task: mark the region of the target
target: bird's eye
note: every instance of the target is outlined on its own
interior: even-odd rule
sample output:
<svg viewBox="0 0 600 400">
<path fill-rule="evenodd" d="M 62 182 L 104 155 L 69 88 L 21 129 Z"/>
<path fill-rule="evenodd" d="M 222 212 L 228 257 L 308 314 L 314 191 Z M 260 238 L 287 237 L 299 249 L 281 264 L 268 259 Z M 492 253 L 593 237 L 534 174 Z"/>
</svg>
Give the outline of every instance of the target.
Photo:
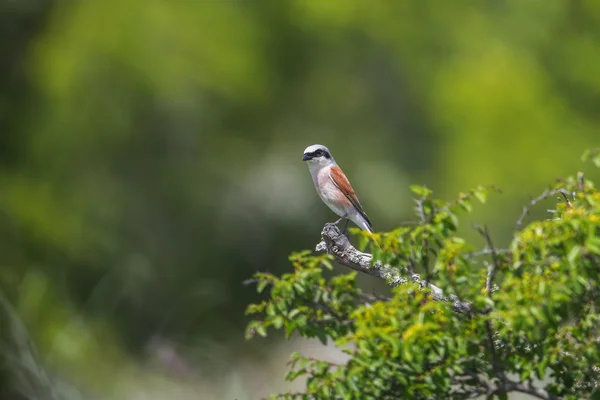
<svg viewBox="0 0 600 400">
<path fill-rule="evenodd" d="M 314 154 L 315 154 L 316 157 L 319 157 L 323 155 L 323 151 L 321 149 L 317 149 L 319 150 L 316 150 Z"/>
</svg>

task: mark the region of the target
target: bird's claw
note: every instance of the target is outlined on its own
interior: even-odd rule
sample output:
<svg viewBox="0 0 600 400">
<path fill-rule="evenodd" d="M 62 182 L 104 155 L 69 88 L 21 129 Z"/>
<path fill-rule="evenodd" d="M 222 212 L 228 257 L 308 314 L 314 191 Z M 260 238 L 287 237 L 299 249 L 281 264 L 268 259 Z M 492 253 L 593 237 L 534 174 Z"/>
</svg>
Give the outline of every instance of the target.
<svg viewBox="0 0 600 400">
<path fill-rule="evenodd" d="M 328 227 L 337 226 L 337 224 L 333 222 L 326 222 L 325 225 L 325 227 Z"/>
<path fill-rule="evenodd" d="M 349 220 L 345 218 L 348 216 L 344 216 L 333 222 L 328 222 L 324 225 L 327 227 L 336 226 L 337 228 L 339 224 L 342 220 L 346 219 L 346 222 L 344 228 L 341 232 L 342 235 L 347 236 L 345 237 L 349 240 L 350 238 L 348 234 L 346 234 L 346 232 L 349 221 Z"/>
</svg>

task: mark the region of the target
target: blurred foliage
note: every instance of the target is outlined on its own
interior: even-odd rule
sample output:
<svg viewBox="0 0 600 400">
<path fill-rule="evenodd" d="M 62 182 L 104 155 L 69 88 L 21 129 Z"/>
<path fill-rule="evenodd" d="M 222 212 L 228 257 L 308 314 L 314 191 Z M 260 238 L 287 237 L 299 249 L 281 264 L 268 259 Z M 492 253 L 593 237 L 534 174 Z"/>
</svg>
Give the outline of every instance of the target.
<svg viewBox="0 0 600 400">
<path fill-rule="evenodd" d="M 2 256 L 0 286 L 52 369 L 101 395 L 129 398 L 98 382 L 130 375 L 124 369 L 145 361 L 157 337 L 172 343 L 210 379 L 232 369 L 242 356 L 266 362 L 268 356 L 243 342 L 243 309 L 256 295 L 240 283 L 255 271 L 282 272 L 285 258 L 293 249 L 313 247 L 322 224 L 335 217 L 319 202 L 299 154 L 309 143 L 324 143 L 335 153 L 378 230 L 391 230 L 410 214 L 409 183 L 423 183 L 445 197 L 464 187 L 496 183 L 504 192 L 486 208 L 474 210 L 473 218 L 491 224 L 499 243 L 507 243 L 513 228 L 507 215 L 518 215 L 521 202 L 551 179 L 578 167 L 576 155 L 597 141 L 600 124 L 597 111 L 600 89 L 600 5 L 594 0 L 571 0 L 440 3 L 382 0 L 374 4 L 359 1 L 271 0 L 257 1 L 101 0 L 72 1 L 0 0 L 0 252 Z"/>
<path fill-rule="evenodd" d="M 488 398 L 505 398 L 510 392 L 522 392 L 546 400 L 553 396 L 572 400 L 597 398 L 600 375 L 600 288 L 597 277 L 600 260 L 600 191 L 581 175 L 560 181 L 545 194 L 563 194 L 550 219 L 534 222 L 515 233 L 509 249 L 496 248 L 487 229 L 479 229 L 489 244 L 481 252 L 457 235 L 458 211 L 471 209 L 471 200 L 466 194 L 451 202 L 436 201 L 429 190 L 416 186 L 418 224 L 379 234 L 382 247 L 374 246 L 374 260 L 388 263 L 408 276 L 416 271 L 445 292 L 471 304 L 474 310 L 470 315 L 459 314 L 442 301 L 434 301 L 422 287 L 407 279 L 395 288 L 391 299 L 366 301 L 357 285 L 355 272 L 325 279 L 322 268 L 332 269 L 327 255 L 313 256 L 307 252 L 292 256 L 294 271 L 280 277 L 262 273 L 256 274 L 258 292 L 270 287 L 267 300 L 248 306 L 247 313 L 264 317 L 248 324 L 247 337 L 268 335 L 266 328 L 284 329 L 288 338 L 294 330 L 304 337 L 317 337 L 325 343 L 330 339 L 351 357 L 345 364 L 338 364 L 293 354 L 288 380 L 307 375 L 306 392 L 283 394 L 272 398 L 299 399 L 466 399 L 484 395 Z M 486 190 L 475 190 L 472 195 L 485 202 Z"/>
</svg>

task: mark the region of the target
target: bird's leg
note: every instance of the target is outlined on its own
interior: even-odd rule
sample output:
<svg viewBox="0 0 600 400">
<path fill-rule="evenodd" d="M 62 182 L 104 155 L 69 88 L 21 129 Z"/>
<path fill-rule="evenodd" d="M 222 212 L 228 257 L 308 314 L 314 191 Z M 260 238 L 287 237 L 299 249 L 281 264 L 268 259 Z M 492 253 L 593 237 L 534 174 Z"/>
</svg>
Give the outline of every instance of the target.
<svg viewBox="0 0 600 400">
<path fill-rule="evenodd" d="M 334 222 L 329 222 L 325 224 L 327 225 L 333 225 L 337 226 L 342 220 L 346 218 L 348 214 L 347 213 L 345 214 L 340 218 Z"/>
<path fill-rule="evenodd" d="M 343 216 L 333 223 L 333 225 L 337 225 L 344 219 L 348 216 L 348 213 L 344 214 Z"/>
<path fill-rule="evenodd" d="M 345 234 L 349 223 L 349 219 L 346 219 L 346 224 L 345 222 L 344 228 L 342 232 L 342 234 Z"/>
</svg>

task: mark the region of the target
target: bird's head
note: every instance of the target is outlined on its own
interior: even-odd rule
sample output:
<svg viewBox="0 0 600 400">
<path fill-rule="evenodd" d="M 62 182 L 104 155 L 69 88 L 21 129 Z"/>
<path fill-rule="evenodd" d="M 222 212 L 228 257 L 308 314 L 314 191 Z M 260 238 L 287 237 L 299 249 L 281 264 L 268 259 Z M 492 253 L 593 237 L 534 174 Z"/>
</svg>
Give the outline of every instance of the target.
<svg viewBox="0 0 600 400">
<path fill-rule="evenodd" d="M 335 163 L 335 162 L 328 148 L 322 145 L 318 144 L 314 144 L 306 148 L 304 152 L 302 160 L 308 162 L 309 166 L 313 165 L 317 166 L 325 166 L 330 165 Z"/>
</svg>

